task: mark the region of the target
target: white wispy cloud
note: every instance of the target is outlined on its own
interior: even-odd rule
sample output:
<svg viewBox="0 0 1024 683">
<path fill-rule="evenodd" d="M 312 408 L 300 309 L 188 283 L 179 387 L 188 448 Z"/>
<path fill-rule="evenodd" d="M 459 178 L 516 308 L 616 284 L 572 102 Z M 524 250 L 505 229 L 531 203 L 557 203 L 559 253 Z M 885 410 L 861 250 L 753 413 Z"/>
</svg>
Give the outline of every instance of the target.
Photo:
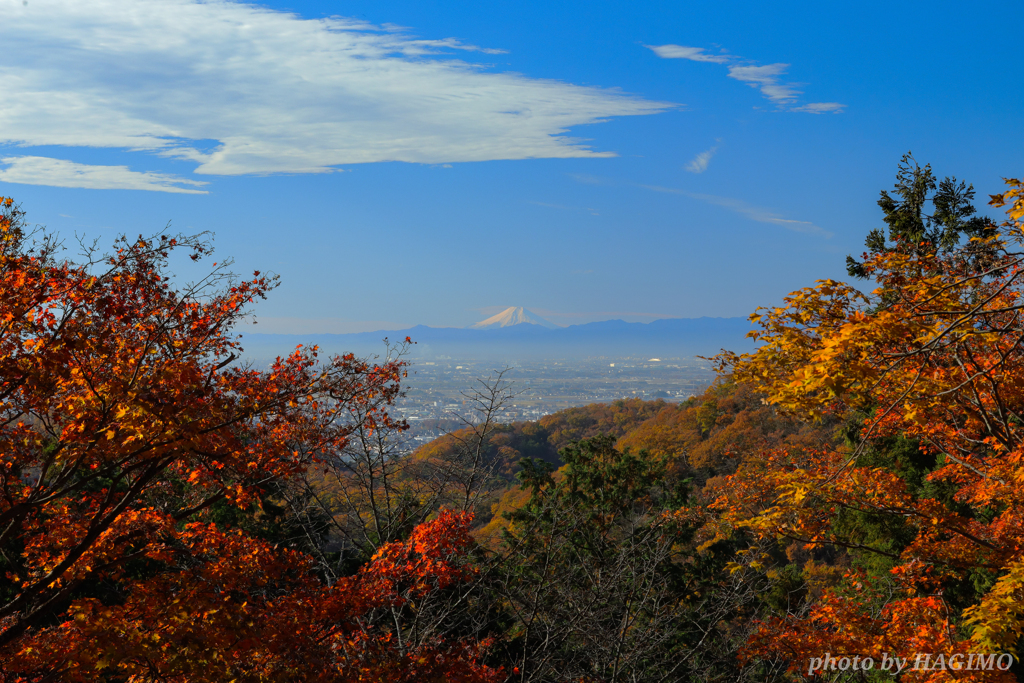
<svg viewBox="0 0 1024 683">
<path fill-rule="evenodd" d="M 739 199 L 690 192 L 681 189 L 658 186 L 642 185 L 647 189 L 658 192 L 681 195 L 727 209 L 744 216 L 753 221 L 777 225 L 789 230 L 831 238 L 834 234 L 808 221 L 803 221 L 785 218 L 771 209 L 751 205 Z"/>
<path fill-rule="evenodd" d="M 568 129 L 618 116 L 652 114 L 674 106 L 606 89 L 492 71 L 490 65 L 469 63 L 453 56 L 455 52 L 493 54 L 502 51 L 465 44 L 455 39 L 422 40 L 398 28 L 340 18 L 314 19 L 225 0 L 32 0 L 0 0 L 5 49 L 0 54 L 0 92 L 5 93 L 0 115 L 0 143 L 28 146 L 80 146 L 139 150 L 197 163 L 196 173 L 221 175 L 322 172 L 338 165 L 390 161 L 432 164 L 503 159 L 615 156 L 566 135 Z"/>
<path fill-rule="evenodd" d="M 715 145 L 707 150 L 696 155 L 686 167 L 687 171 L 698 174 L 703 173 L 707 168 L 711 159 L 717 151 L 719 145 Z"/>
<path fill-rule="evenodd" d="M 701 62 L 707 62 L 723 64 L 728 63 L 731 58 L 727 55 L 717 55 L 707 54 L 704 48 L 690 47 L 671 44 L 657 46 L 645 46 L 655 52 L 659 57 L 671 59 L 686 59 Z"/>
<path fill-rule="evenodd" d="M 728 76 L 759 90 L 764 97 L 785 111 L 812 113 L 840 113 L 846 105 L 833 102 L 810 103 L 801 105 L 797 104 L 799 96 L 803 94 L 799 84 L 785 82 L 781 80 L 791 65 L 783 63 L 761 65 L 726 54 L 718 55 L 709 55 L 704 52 L 704 48 L 689 47 L 676 45 L 663 45 L 661 46 L 646 46 L 663 58 L 682 58 L 700 62 L 710 62 L 728 65 Z"/>
<path fill-rule="evenodd" d="M 793 111 L 815 113 L 837 113 L 842 111 L 846 105 L 840 103 L 830 102 L 820 102 L 818 103 L 811 103 L 791 108 L 790 110 Z"/>
<path fill-rule="evenodd" d="M 730 66 L 728 76 L 758 89 L 768 99 L 777 103 L 792 103 L 802 92 L 795 85 L 780 83 L 779 77 L 787 72 L 790 64 L 777 63 L 760 66 Z"/>
<path fill-rule="evenodd" d="M 100 189 L 130 189 L 192 194 L 208 194 L 205 190 L 195 189 L 208 183 L 155 172 L 142 172 L 132 171 L 126 166 L 87 165 L 59 159 L 35 156 L 3 157 L 0 162 L 5 167 L 0 169 L 0 181 L 13 183 L 71 188 Z"/>
</svg>

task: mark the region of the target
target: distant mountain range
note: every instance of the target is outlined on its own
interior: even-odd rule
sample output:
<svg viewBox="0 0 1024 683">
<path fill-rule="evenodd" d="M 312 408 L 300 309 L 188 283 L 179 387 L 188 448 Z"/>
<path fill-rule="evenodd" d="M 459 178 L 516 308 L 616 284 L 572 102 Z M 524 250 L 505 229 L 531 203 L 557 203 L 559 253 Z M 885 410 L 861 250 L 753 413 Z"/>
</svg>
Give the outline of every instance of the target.
<svg viewBox="0 0 1024 683">
<path fill-rule="evenodd" d="M 753 342 L 745 336 L 751 328 L 747 318 L 689 318 L 661 319 L 645 324 L 613 320 L 558 328 L 541 318 L 546 325 L 530 322 L 502 324 L 502 320 L 540 318 L 522 308 L 513 308 L 469 328 L 434 328 L 421 325 L 401 330 L 346 334 L 245 334 L 242 341 L 246 356 L 260 362 L 291 352 L 299 344 L 317 344 L 325 355 L 352 352 L 358 355 L 379 354 L 385 349 L 382 340 L 386 337 L 394 343 L 410 336 L 416 344 L 411 351 L 414 358 L 448 356 L 458 359 L 492 359 L 504 362 L 544 358 L 561 359 L 588 356 L 682 358 L 714 355 L 724 348 L 738 352 L 753 350 Z"/>
</svg>

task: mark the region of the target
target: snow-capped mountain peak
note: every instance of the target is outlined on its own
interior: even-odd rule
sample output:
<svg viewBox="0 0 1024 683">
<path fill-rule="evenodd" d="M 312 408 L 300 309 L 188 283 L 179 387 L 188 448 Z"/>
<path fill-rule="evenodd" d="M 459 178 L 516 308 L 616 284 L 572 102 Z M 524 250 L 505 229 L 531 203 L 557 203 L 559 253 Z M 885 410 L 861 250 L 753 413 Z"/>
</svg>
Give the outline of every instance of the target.
<svg viewBox="0 0 1024 683">
<path fill-rule="evenodd" d="M 522 307 L 510 307 L 503 311 L 482 321 L 470 326 L 470 329 L 491 329 L 516 325 L 521 324 L 532 324 L 541 326 L 552 329 L 560 327 Z"/>
</svg>

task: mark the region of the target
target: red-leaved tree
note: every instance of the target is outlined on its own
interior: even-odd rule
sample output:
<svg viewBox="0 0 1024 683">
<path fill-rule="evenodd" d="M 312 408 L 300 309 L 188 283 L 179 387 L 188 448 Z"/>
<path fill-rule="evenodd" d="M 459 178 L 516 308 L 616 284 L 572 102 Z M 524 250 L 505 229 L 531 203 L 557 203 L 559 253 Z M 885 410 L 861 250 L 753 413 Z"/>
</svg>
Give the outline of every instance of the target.
<svg viewBox="0 0 1024 683">
<path fill-rule="evenodd" d="M 417 529 L 409 543 L 388 546 L 356 576 L 328 587 L 319 581 L 308 557 L 214 523 L 206 513 L 225 504 L 244 510 L 258 508 L 269 487 L 342 450 L 353 428 L 396 427 L 386 410 L 398 394 L 405 362 L 391 357 L 378 365 L 347 355 L 319 362 L 315 349 L 300 348 L 263 371 L 235 363 L 241 347 L 230 331 L 252 301 L 265 296 L 276 280 L 257 272 L 250 280 L 235 280 L 220 266 L 196 284 L 173 286 L 167 266 L 173 252 L 188 251 L 196 261 L 210 251 L 202 237 L 160 237 L 119 241 L 113 254 L 100 257 L 89 251 L 79 262 L 63 259 L 57 242 L 27 234 L 19 211 L 9 198 L 0 201 L 0 681 L 138 680 L 185 681 L 246 680 L 487 680 L 493 673 L 477 664 L 475 646 L 437 642 L 408 647 L 394 638 L 398 631 L 369 626 L 368 614 L 462 579 L 467 518 L 445 515 Z"/>
</svg>

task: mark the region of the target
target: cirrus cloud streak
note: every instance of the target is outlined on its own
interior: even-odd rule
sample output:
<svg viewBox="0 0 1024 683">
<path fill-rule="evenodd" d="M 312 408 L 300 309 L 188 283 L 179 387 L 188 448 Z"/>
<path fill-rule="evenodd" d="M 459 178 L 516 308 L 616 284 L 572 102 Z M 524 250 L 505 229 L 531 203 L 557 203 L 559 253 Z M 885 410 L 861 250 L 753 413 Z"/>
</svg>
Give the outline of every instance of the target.
<svg viewBox="0 0 1024 683">
<path fill-rule="evenodd" d="M 812 113 L 840 113 L 846 105 L 834 102 L 818 102 L 801 105 L 797 101 L 804 92 L 798 89 L 799 84 L 785 82 L 780 79 L 788 72 L 790 64 L 780 63 L 758 65 L 727 54 L 709 55 L 701 48 L 668 44 L 659 46 L 646 46 L 661 58 L 672 59 L 682 59 L 728 65 L 728 76 L 760 91 L 764 97 L 786 111 Z"/>
<path fill-rule="evenodd" d="M 143 190 L 191 194 L 208 194 L 206 190 L 194 189 L 208 183 L 155 172 L 136 172 L 123 165 L 114 166 L 81 164 L 65 160 L 34 156 L 0 158 L 5 168 L 0 168 L 0 181 L 13 183 L 57 187 L 93 189 L 120 189 Z"/>
<path fill-rule="evenodd" d="M 752 221 L 776 225 L 795 232 L 818 235 L 830 239 L 834 234 L 811 222 L 785 218 L 773 210 L 752 205 L 738 199 L 691 192 L 681 189 L 658 186 L 640 185 L 646 189 L 663 193 L 676 194 L 724 208 L 744 216 Z"/>
<path fill-rule="evenodd" d="M 615 156 L 567 135 L 571 128 L 620 116 L 652 114 L 674 106 L 606 89 L 493 71 L 490 66 L 456 59 L 452 53 L 496 54 L 502 51 L 465 44 L 455 39 L 422 40 L 393 27 L 381 27 L 343 18 L 314 19 L 225 0 L 96 0 L 86 3 L 75 0 L 0 0 L 6 46 L 0 59 L 0 86 L 5 96 L 0 115 L 0 143 L 27 146 L 105 147 L 144 151 L 197 164 L 196 173 L 218 175 L 325 172 L 339 165 L 391 161 L 431 164 L 506 159 Z"/>
<path fill-rule="evenodd" d="M 696 155 L 685 168 L 689 172 L 697 174 L 703 173 L 707 168 L 712 158 L 718 149 L 718 145 L 716 145 Z"/>
</svg>

